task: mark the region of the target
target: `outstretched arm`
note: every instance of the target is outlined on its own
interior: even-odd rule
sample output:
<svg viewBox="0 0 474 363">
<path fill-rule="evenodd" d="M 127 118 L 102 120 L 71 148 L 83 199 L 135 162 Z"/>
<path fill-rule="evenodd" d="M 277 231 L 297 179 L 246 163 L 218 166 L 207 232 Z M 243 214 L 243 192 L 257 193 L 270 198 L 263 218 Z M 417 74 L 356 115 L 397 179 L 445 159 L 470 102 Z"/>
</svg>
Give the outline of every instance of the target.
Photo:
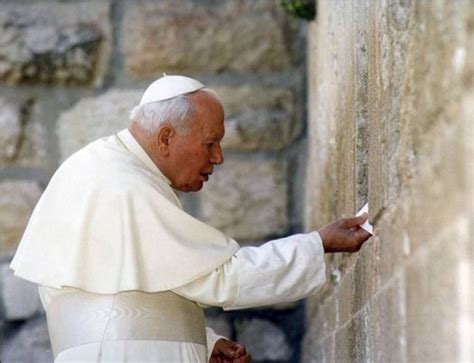
<svg viewBox="0 0 474 363">
<path fill-rule="evenodd" d="M 268 305 L 298 300 L 314 293 L 325 283 L 325 271 L 324 252 L 356 252 L 371 235 L 359 227 L 367 218 L 365 214 L 359 217 L 342 219 L 322 228 L 317 232 L 313 232 L 306 234 L 298 234 L 268 242 L 259 247 L 243 247 L 225 263 L 207 275 L 174 290 L 177 294 L 204 305 L 220 306 L 227 310 Z"/>
<path fill-rule="evenodd" d="M 205 305 L 220 306 L 227 310 L 268 305 L 298 300 L 315 292 L 325 281 L 325 273 L 324 252 L 321 238 L 317 232 L 306 234 L 299 234 L 271 241 L 259 247 L 243 247 L 229 260 L 211 273 L 172 291 L 186 298 Z"/>
</svg>

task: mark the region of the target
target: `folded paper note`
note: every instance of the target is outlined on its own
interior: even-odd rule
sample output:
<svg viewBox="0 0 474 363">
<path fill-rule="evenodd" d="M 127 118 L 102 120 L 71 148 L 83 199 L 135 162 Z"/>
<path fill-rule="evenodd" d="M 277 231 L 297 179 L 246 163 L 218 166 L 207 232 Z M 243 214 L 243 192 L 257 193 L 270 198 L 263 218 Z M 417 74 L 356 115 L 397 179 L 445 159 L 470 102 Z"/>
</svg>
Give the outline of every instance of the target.
<svg viewBox="0 0 474 363">
<path fill-rule="evenodd" d="M 360 227 L 367 231 L 368 232 L 372 235 L 373 235 L 373 228 L 368 219 L 367 219 Z M 368 213 L 368 203 L 366 203 L 360 210 L 356 215 L 357 216 L 359 216 L 363 214 L 364 213 Z"/>
</svg>

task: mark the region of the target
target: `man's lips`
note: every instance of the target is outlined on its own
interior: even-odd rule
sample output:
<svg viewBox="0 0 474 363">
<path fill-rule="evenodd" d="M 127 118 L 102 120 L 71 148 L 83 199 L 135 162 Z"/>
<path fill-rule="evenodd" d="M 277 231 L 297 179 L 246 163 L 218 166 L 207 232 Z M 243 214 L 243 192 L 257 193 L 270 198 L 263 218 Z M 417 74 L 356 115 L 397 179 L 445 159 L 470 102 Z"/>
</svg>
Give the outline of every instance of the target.
<svg viewBox="0 0 474 363">
<path fill-rule="evenodd" d="M 201 173 L 201 175 L 204 179 L 204 181 L 207 181 L 209 179 L 209 175 L 210 175 L 213 173 L 211 172 L 207 173 Z"/>
</svg>

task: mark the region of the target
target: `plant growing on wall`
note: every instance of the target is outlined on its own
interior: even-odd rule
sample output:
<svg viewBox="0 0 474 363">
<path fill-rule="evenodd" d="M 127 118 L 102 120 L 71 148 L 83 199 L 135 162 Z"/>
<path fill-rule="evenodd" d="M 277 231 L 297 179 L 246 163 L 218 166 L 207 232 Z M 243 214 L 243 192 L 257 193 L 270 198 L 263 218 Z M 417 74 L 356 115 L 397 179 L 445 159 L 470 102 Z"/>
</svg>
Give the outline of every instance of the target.
<svg viewBox="0 0 474 363">
<path fill-rule="evenodd" d="M 316 15 L 316 0 L 280 0 L 281 5 L 287 13 L 295 17 L 302 18 L 306 20 L 310 21 L 314 19 Z"/>
</svg>

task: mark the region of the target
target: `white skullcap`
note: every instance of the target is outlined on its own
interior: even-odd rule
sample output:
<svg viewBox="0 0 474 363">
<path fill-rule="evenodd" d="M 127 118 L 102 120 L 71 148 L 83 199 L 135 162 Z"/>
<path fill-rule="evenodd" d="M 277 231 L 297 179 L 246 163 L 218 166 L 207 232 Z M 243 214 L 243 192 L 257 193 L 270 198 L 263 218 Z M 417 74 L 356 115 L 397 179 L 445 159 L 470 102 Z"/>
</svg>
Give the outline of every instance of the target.
<svg viewBox="0 0 474 363">
<path fill-rule="evenodd" d="M 164 76 L 155 81 L 147 87 L 141 99 L 140 104 L 141 105 L 152 102 L 165 100 L 188 93 L 194 92 L 205 87 L 203 84 L 196 80 L 185 76 L 173 75 L 169 76 L 164 73 Z"/>
</svg>

